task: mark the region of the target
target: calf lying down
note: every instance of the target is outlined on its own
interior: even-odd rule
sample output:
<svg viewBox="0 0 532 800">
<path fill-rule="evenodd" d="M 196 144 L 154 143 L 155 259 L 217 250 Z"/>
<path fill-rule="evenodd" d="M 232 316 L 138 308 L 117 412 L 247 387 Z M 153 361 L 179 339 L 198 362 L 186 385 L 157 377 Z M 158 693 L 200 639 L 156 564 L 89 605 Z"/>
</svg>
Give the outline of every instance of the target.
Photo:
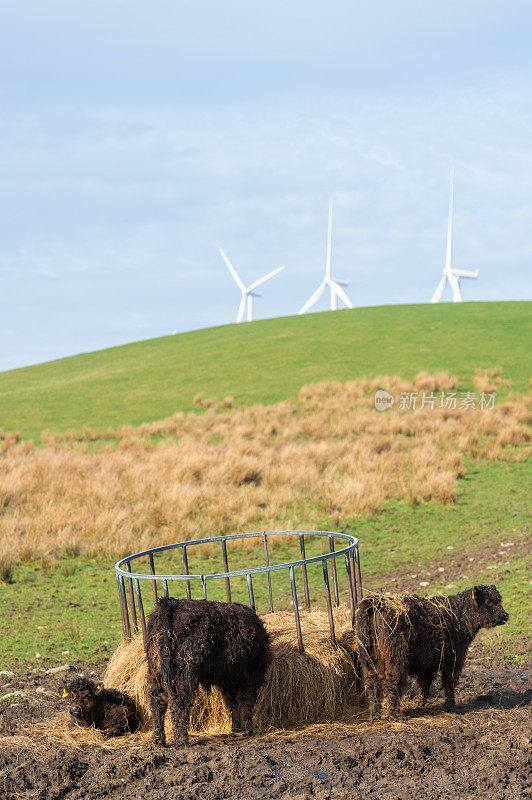
<svg viewBox="0 0 532 800">
<path fill-rule="evenodd" d="M 391 599 L 383 595 L 373 595 L 364 599 L 358 607 L 355 619 L 355 630 L 358 641 L 360 662 L 372 719 L 379 716 L 383 694 L 386 698 L 390 717 L 399 718 L 400 701 L 408 676 L 415 676 L 422 692 L 422 705 L 426 704 L 431 684 L 439 671 L 445 695 L 445 710 L 456 711 L 455 691 L 471 643 L 480 629 L 504 624 L 510 618 L 501 605 L 502 598 L 495 586 L 480 585 L 448 597 L 422 598 L 414 595 Z"/>
<path fill-rule="evenodd" d="M 128 695 L 113 689 L 106 689 L 85 678 L 78 678 L 63 688 L 63 697 L 69 699 L 70 705 L 70 726 L 93 727 L 100 731 L 107 737 L 117 736 L 136 731 L 141 727 L 141 716 L 135 703 Z"/>
</svg>

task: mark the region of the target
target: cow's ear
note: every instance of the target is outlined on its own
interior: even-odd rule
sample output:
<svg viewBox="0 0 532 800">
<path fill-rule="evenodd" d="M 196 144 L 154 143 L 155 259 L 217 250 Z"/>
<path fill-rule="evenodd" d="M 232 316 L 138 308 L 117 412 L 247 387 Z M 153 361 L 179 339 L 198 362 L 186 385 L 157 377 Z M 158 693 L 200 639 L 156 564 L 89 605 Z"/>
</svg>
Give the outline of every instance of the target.
<svg viewBox="0 0 532 800">
<path fill-rule="evenodd" d="M 96 693 L 99 693 L 100 692 L 102 687 L 101 686 L 99 683 L 98 685 L 96 685 L 95 689 Z"/>
<path fill-rule="evenodd" d="M 482 602 L 483 598 L 483 593 L 481 587 L 477 586 L 475 586 L 472 590 L 472 595 L 473 599 L 477 606 L 480 606 Z"/>
</svg>

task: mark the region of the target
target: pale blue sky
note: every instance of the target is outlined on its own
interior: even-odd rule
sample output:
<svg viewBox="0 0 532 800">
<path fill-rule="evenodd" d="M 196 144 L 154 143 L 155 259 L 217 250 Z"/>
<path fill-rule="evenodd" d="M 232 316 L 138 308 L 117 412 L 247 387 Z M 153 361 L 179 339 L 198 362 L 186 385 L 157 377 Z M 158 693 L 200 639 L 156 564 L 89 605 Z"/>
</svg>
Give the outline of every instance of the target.
<svg viewBox="0 0 532 800">
<path fill-rule="evenodd" d="M 479 280 L 462 282 L 465 300 L 529 299 L 532 256 L 532 89 L 531 38 L 532 7 L 529 2 L 383 2 L 285 2 L 145 0 L 75 2 L 4 0 L 0 22 L 0 102 L 0 370 L 129 341 L 233 321 L 240 296 L 216 249 L 222 245 L 247 284 L 282 263 L 287 269 L 269 283 L 255 305 L 256 318 L 295 313 L 320 281 L 325 257 L 327 197 L 334 194 L 333 275 L 351 280 L 348 292 L 355 306 L 429 301 L 443 265 L 450 165 L 455 163 L 455 267 L 480 270 Z"/>
</svg>

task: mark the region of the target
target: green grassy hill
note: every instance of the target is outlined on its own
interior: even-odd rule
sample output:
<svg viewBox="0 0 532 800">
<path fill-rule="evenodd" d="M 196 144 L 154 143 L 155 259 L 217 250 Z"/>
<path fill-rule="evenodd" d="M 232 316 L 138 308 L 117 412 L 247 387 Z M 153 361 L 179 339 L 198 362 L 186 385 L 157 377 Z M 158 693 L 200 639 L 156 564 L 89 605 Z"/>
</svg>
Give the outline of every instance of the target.
<svg viewBox="0 0 532 800">
<path fill-rule="evenodd" d="M 62 431 L 87 424 L 95 430 L 124 423 L 136 424 L 161 418 L 180 410 L 191 410 L 195 393 L 208 397 L 234 396 L 235 405 L 276 402 L 295 393 L 303 383 L 397 374 L 409 379 L 420 371 L 447 370 L 461 378 L 464 388 L 472 387 L 471 376 L 476 368 L 502 367 L 504 376 L 513 380 L 515 389 L 522 392 L 528 385 L 532 364 L 530 354 L 532 302 L 502 302 L 378 307 L 329 312 L 211 328 L 112 348 L 0 374 L 0 428 L 21 431 L 24 436 L 38 438 L 43 429 Z"/>
</svg>

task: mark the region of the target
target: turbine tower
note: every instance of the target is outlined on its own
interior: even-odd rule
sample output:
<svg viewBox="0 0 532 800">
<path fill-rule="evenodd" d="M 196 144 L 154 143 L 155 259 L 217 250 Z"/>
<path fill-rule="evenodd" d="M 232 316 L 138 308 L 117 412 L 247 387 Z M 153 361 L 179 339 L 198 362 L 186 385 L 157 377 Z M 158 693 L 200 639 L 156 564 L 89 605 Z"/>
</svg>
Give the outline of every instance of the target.
<svg viewBox="0 0 532 800">
<path fill-rule="evenodd" d="M 349 285 L 349 281 L 345 281 L 337 279 L 331 277 L 331 254 L 332 232 L 332 208 L 333 204 L 331 195 L 329 202 L 327 249 L 325 275 L 323 281 L 298 312 L 298 314 L 304 314 L 317 302 L 327 287 L 329 287 L 331 292 L 330 301 L 330 310 L 336 310 L 337 306 L 337 298 L 340 298 L 345 305 L 349 308 L 354 308 L 346 293 L 341 287 Z"/>
<path fill-rule="evenodd" d="M 257 287 L 265 282 L 284 269 L 284 266 L 279 267 L 252 283 L 250 286 L 246 287 L 221 247 L 219 251 L 232 276 L 242 293 L 236 319 L 237 324 L 241 322 L 247 309 L 247 322 L 253 321 L 253 298 L 263 296 L 254 291 Z"/>
<path fill-rule="evenodd" d="M 454 170 L 452 167 L 450 177 L 450 187 L 449 210 L 446 252 L 445 264 L 442 277 L 432 297 L 431 302 L 436 303 L 440 301 L 447 282 L 451 285 L 453 296 L 453 302 L 462 302 L 462 296 L 460 288 L 460 278 L 477 279 L 480 270 L 471 271 L 459 270 L 452 268 L 452 251 L 453 205 L 454 177 Z"/>
</svg>

